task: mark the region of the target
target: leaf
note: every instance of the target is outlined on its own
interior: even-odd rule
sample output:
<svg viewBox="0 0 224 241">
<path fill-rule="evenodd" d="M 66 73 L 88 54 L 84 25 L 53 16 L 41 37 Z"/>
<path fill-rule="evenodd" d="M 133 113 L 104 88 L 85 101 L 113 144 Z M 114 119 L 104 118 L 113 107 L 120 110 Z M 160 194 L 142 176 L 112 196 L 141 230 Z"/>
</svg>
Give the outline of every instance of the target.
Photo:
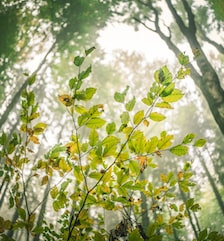
<svg viewBox="0 0 224 241">
<path fill-rule="evenodd" d="M 192 133 L 188 134 L 187 134 L 184 138 L 182 142 L 183 144 L 187 144 L 191 143 L 193 139 L 194 139 L 196 135 Z"/>
<path fill-rule="evenodd" d="M 102 177 L 102 174 L 99 172 L 94 171 L 90 173 L 89 176 L 91 178 L 98 180 Z"/>
<path fill-rule="evenodd" d="M 57 186 L 55 186 L 51 189 L 50 194 L 53 199 L 55 199 L 56 198 L 58 194 L 58 190 Z"/>
<path fill-rule="evenodd" d="M 180 64 L 184 66 L 188 64 L 189 62 L 189 57 L 183 53 L 180 53 L 178 56 L 178 60 Z"/>
<path fill-rule="evenodd" d="M 175 85 L 176 84 L 172 83 L 170 84 L 164 88 L 160 95 L 160 97 L 164 97 L 168 96 L 173 92 Z"/>
<path fill-rule="evenodd" d="M 35 82 L 36 78 L 36 74 L 31 75 L 28 79 L 28 85 L 31 85 Z"/>
<path fill-rule="evenodd" d="M 22 208 L 18 207 L 20 208 L 17 209 L 19 217 L 23 220 L 25 221 L 26 219 L 26 211 Z"/>
<path fill-rule="evenodd" d="M 96 145 L 97 141 L 99 140 L 99 136 L 97 131 L 95 130 L 97 129 L 91 129 L 89 136 L 89 143 L 91 147 L 92 145 L 92 147 Z"/>
<path fill-rule="evenodd" d="M 86 50 L 85 51 L 85 55 L 87 56 L 96 49 L 94 46 L 90 48 Z"/>
<path fill-rule="evenodd" d="M 190 68 L 183 68 L 181 67 L 178 71 L 177 75 L 177 79 L 179 79 L 180 80 L 185 78 L 186 76 L 190 75 Z"/>
<path fill-rule="evenodd" d="M 103 119 L 98 117 L 94 117 L 96 118 L 93 118 L 87 121 L 86 126 L 86 127 L 94 129 L 100 128 L 107 122 Z"/>
<path fill-rule="evenodd" d="M 170 104 L 170 103 L 163 101 L 165 102 L 162 102 L 156 103 L 155 107 L 162 108 L 173 109 L 173 108 Z"/>
<path fill-rule="evenodd" d="M 109 135 L 113 133 L 116 129 L 116 125 L 113 121 L 112 123 L 108 123 L 106 127 L 107 134 Z"/>
<path fill-rule="evenodd" d="M 71 169 L 70 165 L 68 165 L 64 158 L 61 158 L 59 162 L 59 168 L 64 172 L 70 172 L 72 168 Z"/>
<path fill-rule="evenodd" d="M 41 122 L 37 124 L 33 127 L 34 134 L 37 135 L 38 135 L 44 132 L 44 131 L 47 126 L 47 124 L 42 122 Z"/>
<path fill-rule="evenodd" d="M 202 147 L 206 144 L 206 140 L 204 139 L 199 139 L 195 141 L 194 146 L 197 147 Z"/>
<path fill-rule="evenodd" d="M 125 111 L 126 112 L 124 112 L 120 115 L 121 123 L 124 124 L 128 124 L 129 120 L 130 120 L 129 113 Z"/>
<path fill-rule="evenodd" d="M 67 107 L 72 105 L 73 103 L 73 98 L 69 95 L 65 94 L 63 95 L 59 95 L 58 98 L 61 103 Z"/>
<path fill-rule="evenodd" d="M 35 144 L 39 144 L 39 140 L 38 137 L 32 135 L 32 136 L 29 137 L 30 141 L 31 141 Z"/>
<path fill-rule="evenodd" d="M 47 175 L 43 177 L 41 181 L 41 185 L 45 185 L 48 181 L 48 176 Z"/>
<path fill-rule="evenodd" d="M 154 153 L 157 147 L 158 143 L 158 141 L 159 141 L 157 136 L 155 136 L 151 138 L 150 139 L 147 143 L 146 146 L 146 152 L 149 153 Z"/>
<path fill-rule="evenodd" d="M 152 112 L 149 116 L 150 119 L 154 121 L 159 121 L 157 122 L 164 120 L 166 118 L 163 114 L 156 112 Z"/>
<path fill-rule="evenodd" d="M 136 101 L 135 97 L 133 97 L 133 99 L 128 102 L 125 106 L 126 110 L 128 111 L 132 111 L 135 105 Z"/>
<path fill-rule="evenodd" d="M 78 73 L 78 77 L 79 81 L 87 78 L 91 72 L 92 70 L 91 64 L 87 69 L 83 71 L 79 74 Z"/>
<path fill-rule="evenodd" d="M 139 175 L 140 171 L 140 167 L 138 163 L 136 161 L 132 160 L 129 162 L 129 167 L 132 174 L 133 172 L 134 177 L 135 176 Z"/>
<path fill-rule="evenodd" d="M 186 146 L 180 145 L 176 145 L 178 146 L 175 146 L 170 149 L 170 152 L 178 156 L 186 155 L 188 152 L 188 147 Z"/>
<path fill-rule="evenodd" d="M 87 88 L 85 91 L 85 99 L 83 100 L 88 100 L 92 99 L 93 95 L 96 93 L 96 89 L 94 88 Z"/>
<path fill-rule="evenodd" d="M 125 97 L 129 89 L 129 86 L 126 86 L 125 90 L 121 93 L 119 92 L 115 92 L 114 97 L 115 101 L 122 103 L 124 103 Z"/>
<path fill-rule="evenodd" d="M 143 120 L 144 116 L 144 110 L 141 110 L 139 111 L 134 115 L 133 122 L 136 126 L 137 125 Z"/>
<path fill-rule="evenodd" d="M 148 97 L 149 98 L 144 98 L 143 97 L 142 102 L 148 106 L 152 105 L 153 101 L 152 99 Z"/>
<path fill-rule="evenodd" d="M 166 135 L 162 137 L 161 138 L 159 141 L 157 146 L 159 150 L 164 150 L 171 146 L 172 142 L 172 141 L 174 137 L 173 135 Z"/>
<path fill-rule="evenodd" d="M 121 93 L 117 92 L 115 92 L 114 97 L 115 101 L 122 103 L 123 103 L 125 99 L 125 95 Z"/>
<path fill-rule="evenodd" d="M 139 229 L 135 228 L 137 229 L 133 230 L 130 234 L 129 232 L 128 239 L 128 241 L 144 241 L 144 240 L 141 236 L 139 232 Z"/>
<path fill-rule="evenodd" d="M 165 64 L 165 66 L 154 72 L 154 78 L 156 81 L 157 82 L 161 84 L 166 85 L 170 84 L 172 81 L 172 75 L 170 71 L 169 70 Z"/>
<path fill-rule="evenodd" d="M 182 98 L 184 94 L 178 89 L 174 89 L 173 91 L 169 96 L 163 97 L 161 98 L 166 102 L 175 102 Z"/>
<path fill-rule="evenodd" d="M 80 56 L 76 56 L 74 59 L 73 63 L 78 67 L 80 67 L 85 59 L 85 58 Z"/>
<path fill-rule="evenodd" d="M 208 240 L 206 239 L 208 234 L 207 229 L 203 229 L 205 230 L 200 231 L 198 237 L 199 241 L 201 241 Z"/>
</svg>

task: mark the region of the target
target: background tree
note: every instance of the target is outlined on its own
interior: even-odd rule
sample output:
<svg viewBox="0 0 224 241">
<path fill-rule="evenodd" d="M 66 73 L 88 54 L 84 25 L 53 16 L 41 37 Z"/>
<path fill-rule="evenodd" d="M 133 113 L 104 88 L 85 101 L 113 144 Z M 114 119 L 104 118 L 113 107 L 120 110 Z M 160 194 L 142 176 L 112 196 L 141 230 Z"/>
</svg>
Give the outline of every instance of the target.
<svg viewBox="0 0 224 241">
<path fill-rule="evenodd" d="M 219 21 L 221 19 L 214 16 L 206 18 L 202 16 L 211 16 L 212 12 L 206 7 L 202 7 L 193 1 L 181 0 L 174 3 L 170 0 L 160 1 L 147 1 L 137 0 L 132 2 L 126 1 L 122 1 L 122 4 L 114 0 L 115 7 L 112 11 L 123 17 L 127 23 L 137 26 L 142 25 L 147 29 L 156 33 L 163 39 L 171 51 L 177 56 L 181 51 L 181 47 L 178 46 L 178 43 L 173 40 L 173 27 L 174 25 L 179 32 L 175 31 L 176 35 L 181 36 L 182 43 L 187 43 L 191 49 L 194 56 L 199 56 L 196 58 L 197 66 L 189 65 L 192 69 L 191 76 L 194 79 L 195 83 L 200 89 L 208 103 L 211 112 L 222 133 L 224 133 L 224 93 L 221 82 L 222 77 L 217 71 L 211 60 L 203 47 L 204 43 L 206 42 L 210 44 L 218 50 L 220 54 L 223 54 L 223 46 L 216 41 L 222 41 L 220 40 L 213 41 L 208 32 L 212 29 L 219 32 L 223 29 L 223 22 Z M 170 15 L 163 15 L 166 9 L 169 8 Z M 167 22 L 167 16 L 171 18 Z"/>
</svg>

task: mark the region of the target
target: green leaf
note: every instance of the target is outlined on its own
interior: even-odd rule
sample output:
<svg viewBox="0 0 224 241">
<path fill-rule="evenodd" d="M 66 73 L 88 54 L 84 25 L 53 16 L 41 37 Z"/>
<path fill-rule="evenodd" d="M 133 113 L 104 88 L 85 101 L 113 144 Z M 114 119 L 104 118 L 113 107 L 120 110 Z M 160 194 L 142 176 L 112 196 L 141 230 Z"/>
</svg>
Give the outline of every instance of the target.
<svg viewBox="0 0 224 241">
<path fill-rule="evenodd" d="M 77 113 L 82 114 L 86 113 L 87 111 L 87 110 L 84 106 L 80 105 L 75 105 L 75 109 Z"/>
<path fill-rule="evenodd" d="M 172 81 L 172 75 L 170 71 L 169 70 L 166 65 L 164 66 L 158 70 L 156 72 L 155 70 L 154 76 L 154 80 L 155 78 L 156 82 L 161 84 L 166 85 L 170 84 Z"/>
<path fill-rule="evenodd" d="M 187 200 L 186 203 L 186 208 L 190 208 L 194 203 L 194 198 L 191 198 Z"/>
<path fill-rule="evenodd" d="M 125 99 L 125 95 L 121 93 L 117 92 L 115 92 L 114 97 L 115 101 L 122 103 L 123 103 Z"/>
<path fill-rule="evenodd" d="M 28 85 L 31 85 L 35 82 L 36 78 L 36 74 L 31 75 L 28 79 Z"/>
<path fill-rule="evenodd" d="M 90 173 L 89 176 L 91 178 L 98 180 L 102 177 L 102 174 L 99 172 L 94 171 Z"/>
<path fill-rule="evenodd" d="M 135 105 L 136 101 L 135 97 L 133 97 L 133 99 L 128 102 L 125 106 L 126 110 L 128 111 L 132 111 Z"/>
<path fill-rule="evenodd" d="M 95 130 L 97 129 L 91 129 L 89 136 L 89 142 L 90 146 L 93 146 L 91 147 L 95 146 L 99 139 L 99 135 L 97 131 Z"/>
<path fill-rule="evenodd" d="M 152 99 L 148 97 L 149 98 L 144 98 L 143 97 L 142 102 L 148 106 L 152 105 L 153 101 Z"/>
<path fill-rule="evenodd" d="M 156 103 L 155 107 L 162 108 L 173 109 L 173 107 L 167 102 L 158 102 L 160 103 Z"/>
<path fill-rule="evenodd" d="M 96 93 L 96 89 L 94 88 L 87 88 L 85 91 L 85 100 L 89 100 L 92 99 L 93 95 Z"/>
<path fill-rule="evenodd" d="M 22 208 L 19 207 L 17 210 L 18 211 L 18 215 L 21 219 L 25 221 L 26 219 L 26 211 Z"/>
<path fill-rule="evenodd" d="M 114 97 L 115 101 L 122 103 L 124 103 L 125 97 L 129 89 L 129 86 L 126 86 L 125 90 L 121 93 L 119 92 L 115 92 Z"/>
<path fill-rule="evenodd" d="M 6 136 L 5 132 L 3 132 L 0 138 L 0 144 L 4 146 L 7 142 L 7 134 Z"/>
<path fill-rule="evenodd" d="M 83 62 L 85 59 L 85 58 L 80 56 L 76 56 L 74 59 L 74 63 L 77 67 L 81 66 Z"/>
<path fill-rule="evenodd" d="M 113 133 L 116 129 L 116 125 L 113 121 L 112 123 L 108 123 L 106 127 L 107 134 L 109 135 Z"/>
<path fill-rule="evenodd" d="M 106 122 L 104 119 L 97 117 L 93 118 L 91 118 L 91 119 L 87 121 L 86 125 L 88 128 L 97 129 L 102 127 Z"/>
<path fill-rule="evenodd" d="M 141 110 L 139 111 L 134 115 L 133 122 L 136 126 L 137 125 L 143 120 L 144 116 L 144 110 Z"/>
<path fill-rule="evenodd" d="M 198 237 L 199 241 L 203 241 L 206 240 L 208 232 L 207 233 L 207 229 L 203 229 L 205 230 L 200 231 Z"/>
<path fill-rule="evenodd" d="M 173 91 L 169 96 L 163 97 L 161 98 L 166 102 L 175 102 L 179 100 L 183 97 L 184 94 L 178 89 L 174 89 Z"/>
<path fill-rule="evenodd" d="M 41 122 L 37 124 L 33 127 L 34 134 L 37 135 L 42 134 L 47 126 L 47 124 L 42 122 Z"/>
<path fill-rule="evenodd" d="M 156 122 L 162 121 L 166 118 L 163 114 L 156 112 L 152 112 L 151 114 L 150 112 L 149 118 L 154 121 L 158 121 Z"/>
<path fill-rule="evenodd" d="M 177 75 L 177 79 L 179 79 L 180 80 L 185 78 L 186 76 L 190 75 L 190 68 L 183 68 L 181 67 L 178 71 Z"/>
<path fill-rule="evenodd" d="M 146 152 L 149 153 L 153 153 L 155 152 L 157 148 L 158 142 L 159 141 L 157 136 L 155 136 L 151 138 L 150 139 L 147 143 L 146 146 Z"/>
<path fill-rule="evenodd" d="M 206 144 L 206 140 L 204 139 L 199 139 L 195 141 L 194 146 L 197 147 L 202 147 Z"/>
<path fill-rule="evenodd" d="M 69 85 L 70 89 L 74 89 L 76 86 L 77 80 L 78 82 L 77 78 L 73 78 L 69 80 Z"/>
<path fill-rule="evenodd" d="M 173 92 L 175 85 L 176 84 L 172 83 L 170 84 L 164 88 L 160 95 L 160 97 L 164 97 L 168 96 Z"/>
<path fill-rule="evenodd" d="M 106 145 L 113 146 L 119 143 L 120 141 L 120 139 L 118 137 L 114 136 L 108 136 L 102 141 L 102 145 Z"/>
<path fill-rule="evenodd" d="M 126 112 L 124 112 L 120 115 L 121 123 L 124 124 L 128 124 L 129 120 L 130 120 L 129 113 L 125 111 Z"/>
<path fill-rule="evenodd" d="M 86 50 L 85 51 L 85 55 L 87 56 L 96 49 L 94 46 L 90 48 Z"/>
<path fill-rule="evenodd" d="M 50 194 L 53 199 L 55 199 L 56 198 L 58 194 L 58 190 L 57 186 L 55 186 L 51 189 Z"/>
<path fill-rule="evenodd" d="M 186 155 L 188 152 L 188 147 L 186 146 L 180 145 L 176 145 L 178 146 L 175 146 L 170 149 L 170 152 L 178 156 Z"/>
<path fill-rule="evenodd" d="M 164 150 L 171 146 L 172 142 L 172 141 L 174 137 L 173 135 L 166 135 L 162 137 L 159 141 L 157 146 L 159 150 Z"/>
<path fill-rule="evenodd" d="M 78 79 L 81 80 L 86 79 L 88 77 L 92 70 L 92 68 L 90 65 L 86 70 L 82 71 L 78 76 Z"/>
<path fill-rule="evenodd" d="M 182 142 L 183 144 L 187 144 L 192 142 L 192 141 L 195 137 L 196 135 L 192 133 L 188 134 L 184 137 L 184 138 Z"/>
<path fill-rule="evenodd" d="M 132 159 L 129 163 L 129 167 L 132 174 L 133 172 L 134 176 L 138 176 L 140 172 L 140 167 L 138 162 L 133 160 Z"/>
<path fill-rule="evenodd" d="M 128 238 L 128 241 L 144 241 L 144 240 L 141 236 L 138 229 L 133 230 L 130 234 L 129 232 Z"/>
<path fill-rule="evenodd" d="M 183 53 L 180 53 L 178 56 L 178 60 L 180 64 L 184 66 L 188 64 L 189 62 L 189 57 Z"/>
</svg>

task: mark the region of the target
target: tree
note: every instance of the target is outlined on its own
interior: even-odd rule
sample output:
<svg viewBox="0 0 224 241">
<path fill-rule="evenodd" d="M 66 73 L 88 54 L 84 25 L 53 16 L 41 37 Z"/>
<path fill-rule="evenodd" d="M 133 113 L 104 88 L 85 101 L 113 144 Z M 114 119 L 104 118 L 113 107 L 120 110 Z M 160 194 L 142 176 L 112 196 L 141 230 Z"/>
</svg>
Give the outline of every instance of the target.
<svg viewBox="0 0 224 241">
<path fill-rule="evenodd" d="M 179 170 L 166 173 L 160 173 L 159 181 L 151 181 L 143 175 L 147 168 L 152 169 L 157 167 L 154 156 L 162 157 L 168 153 L 181 157 L 188 153 L 189 146 L 202 147 L 205 143 L 204 139 L 198 138 L 193 134 L 188 134 L 183 137 L 179 144 L 173 144 L 174 136 L 163 130 L 158 136 L 146 137 L 145 129 L 149 127 L 150 122 L 161 122 L 166 118 L 164 110 L 171 111 L 173 103 L 184 97 L 182 91 L 176 87 L 176 83 L 189 74 L 187 56 L 181 53 L 179 57 L 180 67 L 174 76 L 165 65 L 154 72 L 154 81 L 148 92 L 142 99 L 145 109 L 135 110 L 136 100 L 135 96 L 127 99 L 128 88 L 120 92 L 115 92 L 114 98 L 123 110 L 119 122 L 107 121 L 106 110 L 103 103 L 92 103 L 96 89 L 85 83 L 92 70 L 91 64 L 83 69 L 85 59 L 94 49 L 94 47 L 86 50 L 84 55 L 79 55 L 74 58 L 74 64 L 77 69 L 77 75 L 68 80 L 68 94 L 58 95 L 58 99 L 71 119 L 67 126 L 72 126 L 72 132 L 64 143 L 58 143 L 42 157 L 35 158 L 35 146 L 42 143 L 41 136 L 47 127 L 46 123 L 38 121 L 39 115 L 38 105 L 35 99 L 35 94 L 32 88 L 36 78 L 29 78 L 28 84 L 22 93 L 21 125 L 18 133 L 14 133 L 11 139 L 7 137 L 6 133 L 2 132 L 0 138 L 1 149 L 0 154 L 3 161 L 1 165 L 1 178 L 11 180 L 7 198 L 9 209 L 18 209 L 18 218 L 13 222 L 3 215 L 0 218 L 2 240 L 10 240 L 5 233 L 11 229 L 24 231 L 24 240 L 30 240 L 32 236 L 40 235 L 45 240 L 85 240 L 89 238 L 96 240 L 113 240 L 125 237 L 129 240 L 160 240 L 167 236 L 172 237 L 174 229 L 178 231 L 184 229 L 184 223 L 190 213 L 200 211 L 200 206 L 193 197 L 186 198 L 184 202 L 179 203 L 175 190 L 191 194 L 191 187 L 195 185 L 191 179 L 192 175 L 191 162 L 184 162 Z M 105 231 L 103 209 L 122 213 L 122 218 L 115 227 Z M 144 230 L 140 220 L 145 211 L 141 209 L 141 192 L 150 200 L 150 223 L 148 229 Z M 196 230 L 196 240 L 223 240 L 223 236 L 214 231 L 205 230 L 200 231 Z M 29 188 L 35 191 L 36 186 L 48 186 L 51 179 L 52 185 L 37 202 L 33 202 Z M 48 197 L 51 216 L 45 215 L 41 226 L 36 226 L 38 209 L 45 206 L 45 201 Z M 33 175 L 28 175 L 30 170 Z"/>
<path fill-rule="evenodd" d="M 190 48 L 191 48 L 194 56 L 198 56 L 196 59 L 197 67 L 190 64 L 189 65 L 191 69 L 191 76 L 195 82 L 195 83 L 200 89 L 208 103 L 210 110 L 223 135 L 224 131 L 224 92 L 220 80 L 221 78 L 214 67 L 203 49 L 203 45 L 206 41 L 218 50 L 222 55 L 224 51 L 223 46 L 210 38 L 208 32 L 208 28 L 217 30 L 224 28 L 218 18 L 207 18 L 207 22 L 201 22 L 206 20 L 204 19 L 205 13 L 209 11 L 207 8 L 201 8 L 193 1 L 181 0 L 174 4 L 171 0 L 159 1 L 149 1 L 137 0 L 135 1 L 122 1 L 122 5 L 119 1 L 112 1 L 116 6 L 111 10 L 120 16 L 124 16 L 127 22 L 136 26 L 141 25 L 159 35 L 165 42 L 171 51 L 177 56 L 181 51 L 177 44 L 173 39 L 173 26 L 177 28 L 176 34 L 182 38 L 184 43 L 188 43 Z M 165 9 L 164 3 L 167 6 L 175 24 L 171 24 L 163 18 L 163 8 Z"/>
<path fill-rule="evenodd" d="M 0 29 L 4 36 L 0 41 L 0 59 L 2 64 L 0 70 L 1 73 L 2 91 L 1 105 L 5 108 L 2 111 L 0 122 L 0 127 L 3 127 L 19 98 L 23 89 L 27 86 L 28 78 L 24 81 L 16 77 L 24 72 L 32 73 L 33 75 L 37 75 L 37 82 L 41 82 L 36 87 L 45 89 L 49 82 L 40 80 L 47 79 L 46 74 L 46 68 L 50 68 L 52 72 L 58 64 L 58 60 L 68 57 L 68 53 L 72 53 L 80 49 L 81 44 L 87 46 L 95 41 L 98 29 L 105 25 L 106 20 L 109 16 L 108 5 L 103 2 L 95 0 L 90 3 L 83 1 L 64 1 L 42 0 L 40 1 L 4 1 L 0 3 L 0 19 L 2 19 Z M 28 70 L 23 64 L 24 62 L 29 63 L 33 61 L 34 55 L 38 55 L 41 53 L 43 56 L 39 64 L 34 63 L 32 70 Z M 10 93 L 4 93 L 5 86 L 11 86 Z"/>
</svg>

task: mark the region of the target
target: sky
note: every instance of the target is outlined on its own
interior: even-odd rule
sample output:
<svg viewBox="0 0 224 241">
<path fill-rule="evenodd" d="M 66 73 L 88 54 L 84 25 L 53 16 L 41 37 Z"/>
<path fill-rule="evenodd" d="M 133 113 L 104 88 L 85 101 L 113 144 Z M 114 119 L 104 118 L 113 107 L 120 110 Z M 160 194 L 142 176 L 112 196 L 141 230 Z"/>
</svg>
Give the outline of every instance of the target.
<svg viewBox="0 0 224 241">
<path fill-rule="evenodd" d="M 173 55 L 164 42 L 160 38 L 158 35 L 145 29 L 141 26 L 138 31 L 135 31 L 134 28 L 125 24 L 114 23 L 110 23 L 104 29 L 99 32 L 98 42 L 102 48 L 107 54 L 107 58 L 109 59 L 114 50 L 120 49 L 128 51 L 135 51 L 141 54 L 145 57 L 147 61 L 152 62 L 155 60 L 162 60 L 170 58 L 173 58 Z"/>
</svg>

